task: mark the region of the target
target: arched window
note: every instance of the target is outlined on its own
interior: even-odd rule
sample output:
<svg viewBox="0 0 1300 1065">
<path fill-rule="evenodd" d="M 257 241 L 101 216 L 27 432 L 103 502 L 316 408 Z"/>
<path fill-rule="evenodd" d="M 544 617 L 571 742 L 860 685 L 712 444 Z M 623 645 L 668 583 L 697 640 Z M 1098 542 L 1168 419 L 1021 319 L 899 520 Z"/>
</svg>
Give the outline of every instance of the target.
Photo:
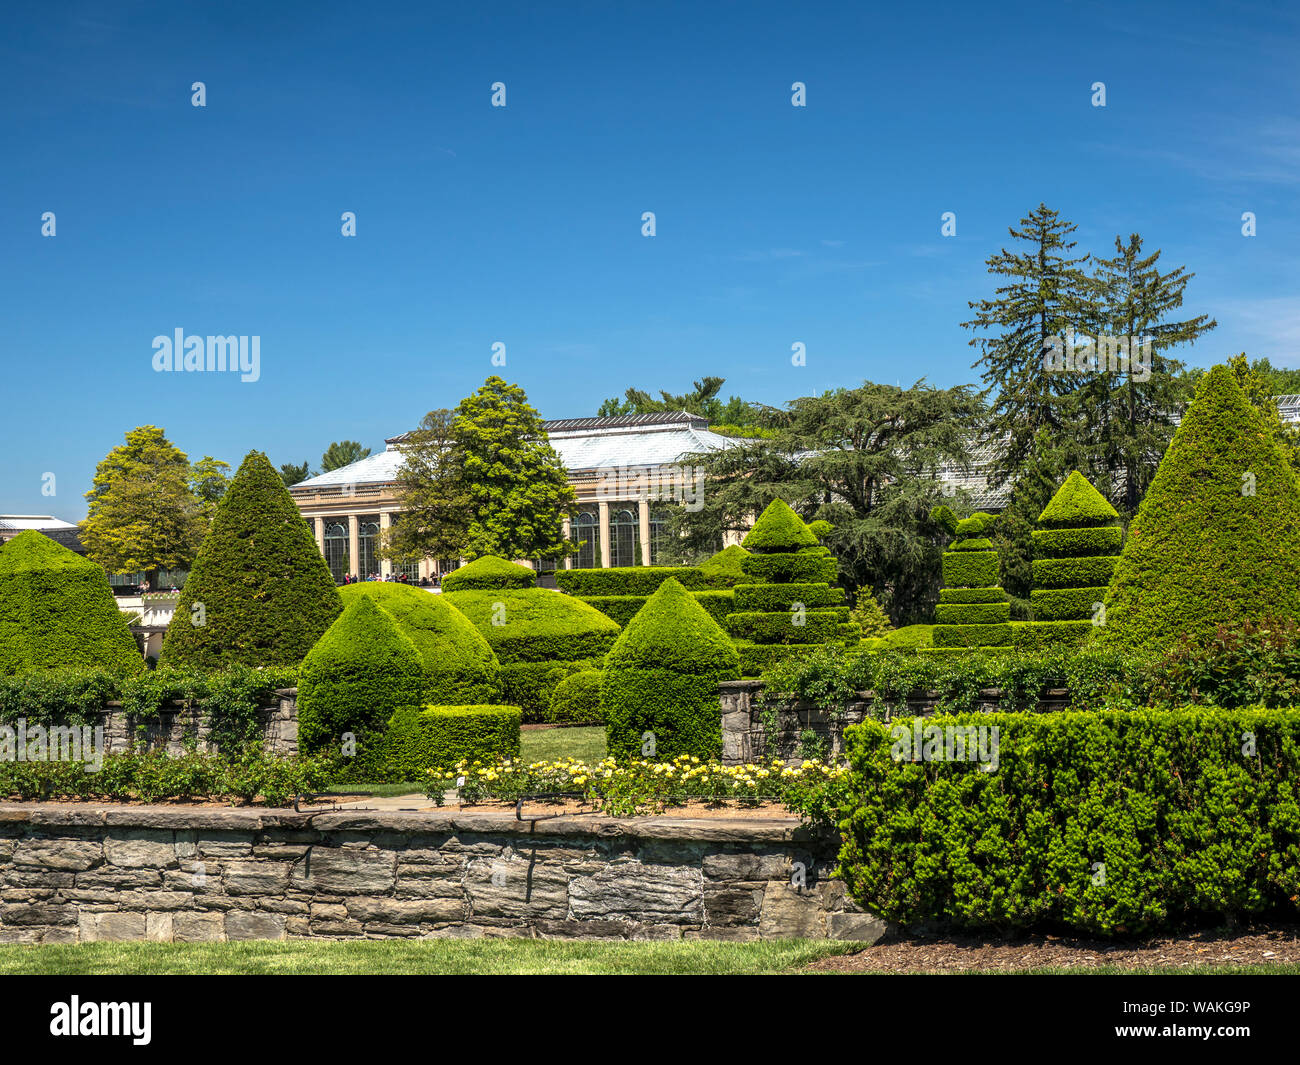
<svg viewBox="0 0 1300 1065">
<path fill-rule="evenodd" d="M 347 558 L 349 534 L 346 524 L 337 522 L 332 524 L 326 522 L 324 536 L 325 559 L 336 584 L 342 584 L 348 571 Z"/>
<path fill-rule="evenodd" d="M 578 551 L 574 558 L 573 566 L 580 569 L 591 568 L 598 568 L 600 564 L 600 537 L 598 515 L 590 511 L 582 511 L 571 521 L 571 541 L 578 545 Z"/>
<path fill-rule="evenodd" d="M 638 561 L 636 557 L 639 540 L 639 524 L 636 512 L 632 510 L 622 510 L 611 514 L 611 567 L 626 567 L 635 565 Z"/>
<path fill-rule="evenodd" d="M 365 517 L 359 520 L 358 551 L 358 573 L 362 581 L 380 573 L 380 562 L 378 553 L 379 543 L 379 524 L 377 518 Z"/>
<path fill-rule="evenodd" d="M 662 565 L 662 551 L 670 535 L 669 510 L 668 506 L 659 505 L 651 507 L 650 518 L 650 557 L 647 562 L 652 565 Z"/>
</svg>

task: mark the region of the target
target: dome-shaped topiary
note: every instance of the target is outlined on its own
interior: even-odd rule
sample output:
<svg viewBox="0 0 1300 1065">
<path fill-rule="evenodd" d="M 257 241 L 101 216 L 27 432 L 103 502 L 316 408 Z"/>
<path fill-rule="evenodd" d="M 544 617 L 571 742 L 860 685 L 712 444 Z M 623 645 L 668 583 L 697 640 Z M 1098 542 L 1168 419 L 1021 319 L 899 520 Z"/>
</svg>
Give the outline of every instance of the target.
<svg viewBox="0 0 1300 1065">
<path fill-rule="evenodd" d="M 298 686 L 298 739 L 304 753 L 340 749 L 345 733 L 355 735 L 359 759 L 367 755 L 397 709 L 420 705 L 425 676 L 419 651 L 394 618 L 365 595 L 354 598 L 302 662 Z"/>
<path fill-rule="evenodd" d="M 314 538 L 280 478 L 264 454 L 252 450 L 244 460 L 215 511 L 212 526 L 202 544 L 183 589 L 161 651 L 162 665 L 215 669 L 234 664 L 265 666 L 298 664 L 343 610 L 340 596 Z"/>
<path fill-rule="evenodd" d="M 350 585 L 340 589 L 345 607 L 358 597 L 371 599 L 395 619 L 420 652 L 426 680 L 422 696 L 422 704 L 461 705 L 495 703 L 501 696 L 500 666 L 496 655 L 480 632 L 445 596 L 399 583 L 371 581 Z"/>
<path fill-rule="evenodd" d="M 145 662 L 130 631 L 128 617 L 118 609 L 104 569 L 35 530 L 25 530 L 0 547 L 0 675 L 10 675 L 63 667 L 102 668 L 121 677 L 143 671 Z"/>
<path fill-rule="evenodd" d="M 683 754 L 716 759 L 721 755 L 721 721 L 717 683 L 739 675 L 739 658 L 735 648 L 718 624 L 676 580 L 666 580 L 631 621 L 607 656 L 601 698 L 607 724 L 608 753 L 617 758 L 651 756 L 666 760 Z"/>
<path fill-rule="evenodd" d="M 604 716 L 601 701 L 601 688 L 604 676 L 601 670 L 583 670 L 568 675 L 557 685 L 551 697 L 549 717 L 551 723 L 566 724 L 604 724 Z"/>
<path fill-rule="evenodd" d="M 740 545 L 749 552 L 786 552 L 819 545 L 817 536 L 788 504 L 778 498 L 766 507 Z"/>
<path fill-rule="evenodd" d="M 1067 478 L 1038 517 L 1038 524 L 1045 528 L 1075 528 L 1110 525 L 1118 520 L 1118 512 L 1092 484 L 1076 469 Z"/>
<path fill-rule="evenodd" d="M 1262 417 L 1255 411 L 1226 366 L 1214 366 L 1201 380 L 1132 522 L 1104 603 L 1104 620 L 1095 637 L 1100 642 L 1129 650 L 1154 650 L 1171 645 L 1184 633 L 1201 640 L 1213 637 L 1217 626 L 1270 617 L 1300 617 L 1300 492 L 1291 466 Z"/>
<path fill-rule="evenodd" d="M 453 571 L 442 578 L 441 585 L 444 591 L 459 591 L 476 589 L 530 588 L 536 586 L 536 573 L 528 567 L 511 562 L 496 556 L 485 555 Z"/>
<path fill-rule="evenodd" d="M 748 550 L 740 545 L 736 544 L 723 549 L 699 565 L 699 572 L 710 587 L 731 586 L 747 580 L 743 566 L 744 559 L 749 556 Z"/>
</svg>

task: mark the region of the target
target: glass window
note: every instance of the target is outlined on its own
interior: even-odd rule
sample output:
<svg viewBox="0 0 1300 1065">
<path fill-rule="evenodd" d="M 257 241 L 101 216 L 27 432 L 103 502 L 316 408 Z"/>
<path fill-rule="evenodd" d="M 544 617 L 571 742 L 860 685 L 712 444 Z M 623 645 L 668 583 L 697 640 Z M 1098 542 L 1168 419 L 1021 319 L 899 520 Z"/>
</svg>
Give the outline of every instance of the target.
<svg viewBox="0 0 1300 1065">
<path fill-rule="evenodd" d="M 380 573 L 379 548 L 379 525 L 377 517 L 367 516 L 359 519 L 358 552 L 358 574 L 362 580 L 377 579 Z"/>
<path fill-rule="evenodd" d="M 621 510 L 611 514 L 611 566 L 616 567 L 627 567 L 635 565 L 640 561 L 637 557 L 639 544 L 639 524 L 636 512 L 631 510 Z"/>
<path fill-rule="evenodd" d="M 648 561 L 652 565 L 662 565 L 663 549 L 670 535 L 669 512 L 667 506 L 653 506 L 650 512 L 650 557 Z"/>
<path fill-rule="evenodd" d="M 347 524 L 336 522 L 325 526 L 324 539 L 325 559 L 336 584 L 342 585 L 348 572 L 347 557 L 349 536 Z"/>
<path fill-rule="evenodd" d="M 598 513 L 590 511 L 582 511 L 571 521 L 571 541 L 578 545 L 578 553 L 574 556 L 573 569 L 598 568 L 600 564 L 600 549 Z"/>
</svg>

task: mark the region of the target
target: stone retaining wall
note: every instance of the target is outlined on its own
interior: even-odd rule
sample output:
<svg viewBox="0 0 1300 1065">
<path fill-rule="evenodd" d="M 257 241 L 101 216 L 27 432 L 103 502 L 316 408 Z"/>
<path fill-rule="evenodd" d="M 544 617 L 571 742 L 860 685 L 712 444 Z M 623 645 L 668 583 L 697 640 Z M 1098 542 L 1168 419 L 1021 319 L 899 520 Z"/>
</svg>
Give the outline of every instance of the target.
<svg viewBox="0 0 1300 1065">
<path fill-rule="evenodd" d="M 885 930 L 884 923 L 858 909 L 829 875 L 831 848 L 817 844 L 793 819 L 770 820 L 567 817 L 530 823 L 497 814 L 260 811 L 22 804 L 0 806 L 0 942 L 35 943 L 146 939 L 164 941 L 267 939 L 512 936 L 585 939 L 738 939 L 805 937 L 875 941 Z"/>
<path fill-rule="evenodd" d="M 158 719 L 137 721 L 135 716 L 123 711 L 120 703 L 110 702 L 96 723 L 103 726 L 106 753 L 122 753 L 135 744 L 150 749 L 164 748 L 169 754 L 181 754 L 190 744 L 202 752 L 216 747 L 209 742 L 210 726 L 207 715 L 198 708 L 175 702 L 160 712 Z M 277 689 L 275 705 L 259 710 L 263 747 L 269 754 L 290 755 L 298 753 L 296 688 Z"/>
<path fill-rule="evenodd" d="M 874 692 L 858 692 L 838 719 L 833 720 L 819 707 L 803 702 L 784 703 L 770 711 L 758 701 L 763 685 L 757 680 L 723 681 L 719 686 L 723 739 L 723 763 L 734 765 L 780 757 L 788 759 L 808 755 L 805 734 L 811 733 L 811 745 L 828 758 L 839 759 L 842 748 L 844 727 L 878 716 L 884 720 L 900 717 L 927 716 L 935 712 L 940 693 L 935 691 L 916 691 L 899 704 L 878 706 Z M 1035 706 L 1040 713 L 1068 709 L 1070 693 L 1063 689 L 1049 689 Z M 1002 709 L 1000 689 L 985 689 L 980 692 L 979 712 L 992 712 Z M 777 728 L 769 744 L 768 723 L 774 720 Z"/>
</svg>

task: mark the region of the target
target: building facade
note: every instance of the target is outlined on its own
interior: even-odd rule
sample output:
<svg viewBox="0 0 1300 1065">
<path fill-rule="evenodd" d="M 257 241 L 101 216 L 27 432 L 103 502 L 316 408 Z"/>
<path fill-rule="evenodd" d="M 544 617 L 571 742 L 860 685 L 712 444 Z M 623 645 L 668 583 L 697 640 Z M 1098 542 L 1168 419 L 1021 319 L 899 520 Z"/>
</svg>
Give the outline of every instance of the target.
<svg viewBox="0 0 1300 1065">
<path fill-rule="evenodd" d="M 660 558 L 667 529 L 666 509 L 675 506 L 700 506 L 704 474 L 690 463 L 690 456 L 736 445 L 734 440 L 710 431 L 706 419 L 684 412 L 553 420 L 542 425 L 564 465 L 577 498 L 574 514 L 564 519 L 564 533 L 578 550 L 561 560 L 521 560 L 541 569 L 653 565 Z M 409 565 L 396 565 L 380 558 L 381 537 L 402 514 L 395 488 L 408 433 L 387 439 L 385 450 L 289 488 L 336 580 L 400 576 L 413 583 L 433 579 L 459 565 L 459 560 L 426 559 Z M 744 532 L 735 532 L 720 547 L 739 541 Z"/>
</svg>

